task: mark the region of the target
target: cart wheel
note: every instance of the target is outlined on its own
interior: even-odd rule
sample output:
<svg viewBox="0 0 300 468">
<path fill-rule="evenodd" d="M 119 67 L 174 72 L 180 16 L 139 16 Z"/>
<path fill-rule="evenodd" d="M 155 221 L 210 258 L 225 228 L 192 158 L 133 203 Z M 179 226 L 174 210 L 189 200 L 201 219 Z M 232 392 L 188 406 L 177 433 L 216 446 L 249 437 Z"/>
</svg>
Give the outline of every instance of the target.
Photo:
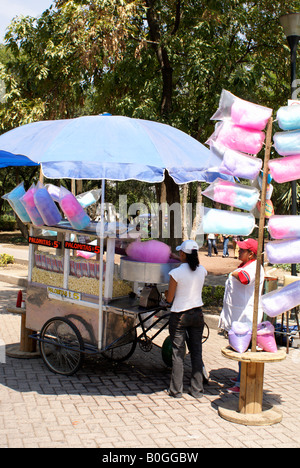
<svg viewBox="0 0 300 468">
<path fill-rule="evenodd" d="M 129 342 L 125 343 L 121 341 L 116 343 L 113 347 L 109 348 L 105 351 L 102 351 L 102 355 L 106 358 L 113 361 L 120 362 L 124 361 L 130 358 L 134 352 L 136 348 L 137 344 L 137 336 L 136 331 L 135 329 L 133 338 L 134 339 Z"/>
<path fill-rule="evenodd" d="M 205 323 L 204 322 L 204 326 L 202 338 L 202 343 L 205 343 L 209 337 L 209 333 L 210 333 L 208 325 Z"/>
<path fill-rule="evenodd" d="M 75 325 L 69 320 L 63 317 L 54 317 L 47 321 L 42 328 L 40 334 L 39 348 L 42 357 L 46 365 L 52 372 L 64 375 L 72 375 L 78 371 L 82 364 L 83 360 L 83 356 L 84 344 L 80 333 Z"/>
</svg>

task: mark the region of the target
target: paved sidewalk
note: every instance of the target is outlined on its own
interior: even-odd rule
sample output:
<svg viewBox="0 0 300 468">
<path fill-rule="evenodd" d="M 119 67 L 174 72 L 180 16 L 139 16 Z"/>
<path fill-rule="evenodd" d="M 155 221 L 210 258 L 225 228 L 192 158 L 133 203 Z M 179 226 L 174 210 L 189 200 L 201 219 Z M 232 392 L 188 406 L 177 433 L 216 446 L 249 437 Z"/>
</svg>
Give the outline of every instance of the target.
<svg viewBox="0 0 300 468">
<path fill-rule="evenodd" d="M 236 376 L 237 364 L 222 357 L 221 350 L 228 342 L 212 328 L 209 339 L 204 345 L 204 360 L 211 381 L 205 388 L 205 396 L 200 402 L 187 394 L 179 400 L 169 397 L 164 391 L 168 386 L 170 372 L 162 362 L 160 348 L 155 346 L 148 354 L 138 349 L 127 363 L 114 365 L 100 357 L 88 360 L 84 366 L 74 377 L 63 377 L 49 372 L 41 359 L 18 359 L 6 357 L 6 363 L 0 364 L 0 448 L 26 447 L 137 448 L 163 448 L 272 447 L 300 447 L 300 350 L 292 349 L 284 362 L 265 365 L 264 402 L 281 407 L 283 422 L 272 426 L 258 427 L 244 426 L 228 422 L 219 417 L 217 409 L 219 404 L 228 399 L 238 399 L 237 395 L 230 395 L 225 391 L 230 385 L 230 378 Z M 19 342 L 20 328 L 20 317 L 5 312 L 8 305 L 14 306 L 19 286 L 0 281 L 0 338 L 6 344 Z M 190 370 L 189 357 L 186 361 L 186 387 Z"/>
</svg>

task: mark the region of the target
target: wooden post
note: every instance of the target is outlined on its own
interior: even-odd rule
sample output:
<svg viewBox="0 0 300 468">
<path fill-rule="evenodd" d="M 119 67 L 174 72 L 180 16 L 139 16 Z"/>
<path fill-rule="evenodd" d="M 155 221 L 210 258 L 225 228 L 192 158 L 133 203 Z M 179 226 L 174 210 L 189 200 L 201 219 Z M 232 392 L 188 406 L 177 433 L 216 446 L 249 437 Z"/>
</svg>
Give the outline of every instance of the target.
<svg viewBox="0 0 300 468">
<path fill-rule="evenodd" d="M 264 234 L 265 220 L 265 215 L 266 193 L 267 189 L 268 169 L 268 165 L 270 157 L 271 148 L 272 144 L 272 127 L 273 121 L 272 116 L 268 122 L 266 135 L 265 152 L 263 174 L 261 197 L 260 217 L 259 224 L 258 244 L 257 259 L 255 282 L 255 288 L 254 305 L 253 316 L 252 339 L 252 344 L 251 351 L 256 353 L 257 337 L 257 331 L 258 309 L 260 292 L 260 277 L 262 261 L 262 255 Z"/>
</svg>

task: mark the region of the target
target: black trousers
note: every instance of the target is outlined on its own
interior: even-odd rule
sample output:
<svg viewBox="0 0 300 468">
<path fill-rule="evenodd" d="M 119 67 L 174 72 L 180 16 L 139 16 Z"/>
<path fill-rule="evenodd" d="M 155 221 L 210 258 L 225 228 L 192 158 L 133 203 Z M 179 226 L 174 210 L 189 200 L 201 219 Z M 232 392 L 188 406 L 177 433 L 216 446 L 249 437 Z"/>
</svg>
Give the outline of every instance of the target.
<svg viewBox="0 0 300 468">
<path fill-rule="evenodd" d="M 201 307 L 199 307 L 179 313 L 171 313 L 169 324 L 169 329 L 172 346 L 172 371 L 169 391 L 174 396 L 181 396 L 183 391 L 184 360 L 185 352 L 185 343 L 187 343 L 191 356 L 192 372 L 190 386 L 190 394 L 197 398 L 201 397 L 203 393 L 203 380 L 202 357 L 202 339 L 204 324 L 204 320 Z"/>
</svg>

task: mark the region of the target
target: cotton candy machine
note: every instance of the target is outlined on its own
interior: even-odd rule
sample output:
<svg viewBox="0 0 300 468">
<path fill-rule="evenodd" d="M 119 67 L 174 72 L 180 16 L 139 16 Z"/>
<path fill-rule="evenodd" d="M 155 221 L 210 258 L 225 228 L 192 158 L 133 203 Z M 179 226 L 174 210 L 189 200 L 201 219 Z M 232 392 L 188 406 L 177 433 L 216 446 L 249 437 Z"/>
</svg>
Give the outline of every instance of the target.
<svg viewBox="0 0 300 468">
<path fill-rule="evenodd" d="M 180 261 L 172 260 L 168 263 L 152 263 L 136 261 L 128 257 L 122 257 L 120 263 L 120 275 L 122 279 L 145 284 L 140 296 L 140 305 L 146 308 L 158 306 L 160 299 L 160 295 L 157 288 L 157 284 L 169 283 L 169 272 L 180 265 Z"/>
</svg>

